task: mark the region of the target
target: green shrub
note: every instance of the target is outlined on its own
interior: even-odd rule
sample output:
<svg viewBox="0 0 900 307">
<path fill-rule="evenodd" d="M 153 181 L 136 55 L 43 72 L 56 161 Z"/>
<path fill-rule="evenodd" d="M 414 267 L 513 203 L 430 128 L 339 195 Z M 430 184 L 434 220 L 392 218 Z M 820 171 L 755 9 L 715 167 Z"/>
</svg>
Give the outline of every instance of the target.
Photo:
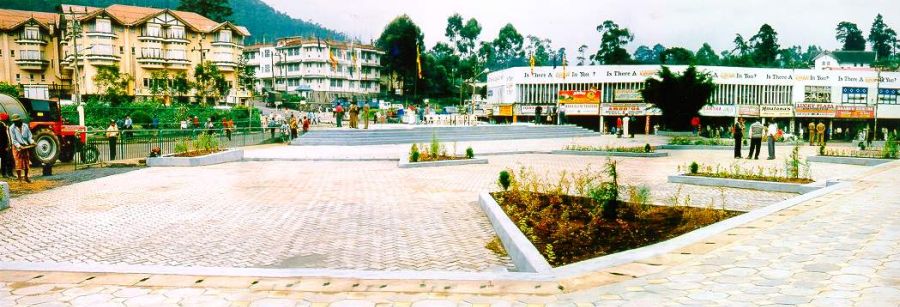
<svg viewBox="0 0 900 307">
<path fill-rule="evenodd" d="M 469 159 L 473 159 L 474 157 L 474 149 L 473 151 L 472 147 L 467 147 L 465 156 Z"/>
<path fill-rule="evenodd" d="M 898 155 L 898 146 L 895 134 L 889 133 L 882 149 L 882 154 L 883 158 L 888 158 L 895 159 L 900 158 Z"/>
<path fill-rule="evenodd" d="M 511 176 L 509 172 L 510 171 L 504 170 L 499 173 L 498 184 L 502 187 L 504 191 L 508 190 L 509 187 L 511 183 Z"/>
<path fill-rule="evenodd" d="M 644 152 L 647 153 L 653 152 L 652 151 L 652 146 L 651 148 L 650 144 L 645 144 L 644 148 Z"/>
<path fill-rule="evenodd" d="M 177 154 L 185 153 L 189 151 L 190 145 L 187 138 L 185 138 L 177 141 L 174 148 L 174 152 Z"/>
<path fill-rule="evenodd" d="M 699 164 L 695 161 L 694 161 L 690 164 L 689 168 L 690 174 L 697 174 L 699 170 Z"/>
<path fill-rule="evenodd" d="M 130 114 L 132 121 L 136 124 L 144 125 L 148 125 L 152 122 L 152 118 L 146 111 L 142 110 L 138 110 Z"/>
<path fill-rule="evenodd" d="M 410 151 L 409 158 L 409 162 L 418 162 L 420 157 L 420 153 L 419 152 L 418 147 L 416 144 L 412 144 Z"/>
<path fill-rule="evenodd" d="M 211 152 L 209 151 L 218 151 L 219 147 L 218 138 L 217 138 L 211 134 L 205 133 L 201 133 L 203 134 L 198 135 L 197 139 L 193 142 L 194 150 Z"/>
<path fill-rule="evenodd" d="M 429 152 L 429 156 L 434 157 L 438 157 L 440 153 L 441 148 L 441 144 L 437 138 L 435 133 L 433 133 L 432 138 L 430 145 Z"/>
</svg>

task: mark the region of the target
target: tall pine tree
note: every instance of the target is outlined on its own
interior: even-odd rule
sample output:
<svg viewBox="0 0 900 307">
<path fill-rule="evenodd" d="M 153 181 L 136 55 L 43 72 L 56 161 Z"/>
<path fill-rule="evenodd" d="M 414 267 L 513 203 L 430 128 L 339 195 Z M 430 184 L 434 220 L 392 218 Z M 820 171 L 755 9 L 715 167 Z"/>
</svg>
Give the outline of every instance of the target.
<svg viewBox="0 0 900 307">
<path fill-rule="evenodd" d="M 836 39 L 843 44 L 843 51 L 864 51 L 866 42 L 861 31 L 854 22 L 841 21 L 836 28 Z"/>
<path fill-rule="evenodd" d="M 201 15 L 218 22 L 231 21 L 231 17 L 233 12 L 228 0 L 181 0 L 181 4 L 178 6 L 177 10 L 194 12 Z"/>
</svg>

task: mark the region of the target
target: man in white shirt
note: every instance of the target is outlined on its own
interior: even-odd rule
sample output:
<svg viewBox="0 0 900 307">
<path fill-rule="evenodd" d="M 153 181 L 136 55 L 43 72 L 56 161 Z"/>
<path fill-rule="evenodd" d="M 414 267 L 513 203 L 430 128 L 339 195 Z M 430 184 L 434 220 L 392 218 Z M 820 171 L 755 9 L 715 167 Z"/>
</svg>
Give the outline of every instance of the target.
<svg viewBox="0 0 900 307">
<path fill-rule="evenodd" d="M 766 137 L 767 135 L 768 143 L 767 141 L 768 148 L 768 160 L 775 160 L 775 138 L 777 137 L 778 129 L 777 124 L 772 120 L 768 126 Z"/>
<path fill-rule="evenodd" d="M 630 133 L 629 124 L 631 120 L 631 118 L 628 113 L 625 113 L 625 115 L 623 119 L 623 137 L 630 137 L 631 134 Z"/>
</svg>

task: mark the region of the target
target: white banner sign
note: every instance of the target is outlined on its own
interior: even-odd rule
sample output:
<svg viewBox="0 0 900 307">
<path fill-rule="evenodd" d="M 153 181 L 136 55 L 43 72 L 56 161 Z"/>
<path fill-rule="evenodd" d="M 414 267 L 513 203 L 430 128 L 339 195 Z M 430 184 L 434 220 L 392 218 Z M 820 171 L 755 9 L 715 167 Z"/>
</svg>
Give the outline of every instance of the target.
<svg viewBox="0 0 900 307">
<path fill-rule="evenodd" d="M 789 105 L 761 105 L 759 113 L 760 117 L 793 117 L 793 106 Z"/>
<path fill-rule="evenodd" d="M 565 116 L 584 115 L 595 115 L 599 114 L 599 104 L 564 104 L 565 110 Z"/>
<path fill-rule="evenodd" d="M 538 106 L 536 105 L 522 105 L 519 110 L 518 115 L 526 115 L 531 116 L 535 115 L 535 111 Z M 550 106 L 545 105 L 541 105 L 541 113 L 542 115 L 546 115 L 549 111 Z"/>
<path fill-rule="evenodd" d="M 716 117 L 734 117 L 735 115 L 736 109 L 734 105 L 705 105 L 699 112 L 701 116 Z"/>
</svg>

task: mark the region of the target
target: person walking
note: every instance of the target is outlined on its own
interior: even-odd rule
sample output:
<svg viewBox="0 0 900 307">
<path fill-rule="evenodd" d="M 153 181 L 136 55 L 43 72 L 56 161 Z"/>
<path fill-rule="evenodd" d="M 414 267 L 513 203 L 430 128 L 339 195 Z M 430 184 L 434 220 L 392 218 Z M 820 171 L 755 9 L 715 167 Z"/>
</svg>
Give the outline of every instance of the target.
<svg viewBox="0 0 900 307">
<path fill-rule="evenodd" d="M 230 141 L 232 140 L 232 135 L 235 129 L 235 125 L 233 119 L 229 118 L 228 119 L 225 124 L 226 124 L 225 127 L 224 127 L 227 139 Z"/>
<path fill-rule="evenodd" d="M 566 108 L 565 104 L 561 104 L 558 108 L 558 125 L 565 125 L 566 121 Z"/>
<path fill-rule="evenodd" d="M 336 123 L 336 127 L 340 128 L 341 127 L 342 127 L 343 116 L 344 110 L 341 104 L 340 103 L 335 107 L 334 114 L 335 112 Z"/>
<path fill-rule="evenodd" d="M 824 146 L 825 144 L 825 132 L 826 128 L 824 122 L 820 121 L 816 126 L 816 136 L 819 146 Z"/>
<path fill-rule="evenodd" d="M 310 119 L 306 117 L 304 117 L 302 123 L 302 130 L 303 134 L 307 133 L 309 131 L 310 125 Z"/>
<path fill-rule="evenodd" d="M 696 136 L 699 134 L 699 130 L 701 125 L 700 123 L 700 119 L 698 116 L 694 116 L 691 120 L 691 125 L 693 129 L 693 135 Z"/>
<path fill-rule="evenodd" d="M 630 125 L 631 118 L 628 113 L 625 113 L 624 119 L 623 117 L 622 119 L 623 123 L 622 127 L 623 131 L 623 135 L 627 138 L 630 134 L 629 123 Z"/>
<path fill-rule="evenodd" d="M 742 144 L 744 125 L 744 118 L 739 118 L 734 124 L 732 130 L 732 134 L 734 141 L 734 159 L 742 159 Z"/>
<path fill-rule="evenodd" d="M 7 124 L 9 117 L 7 113 L 0 113 L 0 175 L 5 178 L 14 178 L 13 171 L 15 168 L 15 164 L 12 151 L 8 125 Z"/>
<path fill-rule="evenodd" d="M 622 131 L 623 126 L 623 122 L 622 117 L 617 117 L 615 126 L 613 132 L 617 137 L 621 138 L 621 134 L 623 130 Z"/>
<path fill-rule="evenodd" d="M 350 117 L 350 128 L 354 129 L 358 129 L 358 119 L 359 109 L 356 103 L 352 103 L 350 107 L 349 113 Z"/>
<path fill-rule="evenodd" d="M 812 121 L 808 124 L 809 144 L 811 146 L 813 146 L 815 141 L 815 136 L 816 126 L 814 122 Z"/>
<path fill-rule="evenodd" d="M 758 157 L 761 150 L 761 144 L 762 138 L 765 134 L 765 128 L 759 120 L 750 125 L 750 147 L 748 155 L 748 159 L 752 158 L 758 160 Z"/>
<path fill-rule="evenodd" d="M 364 103 L 363 108 L 363 112 L 362 112 L 364 120 L 364 129 L 368 129 L 370 116 L 370 107 L 368 103 Z"/>
<path fill-rule="evenodd" d="M 541 124 L 541 115 L 542 111 L 543 111 L 541 106 L 537 106 L 535 109 L 535 124 Z"/>
<path fill-rule="evenodd" d="M 210 135 L 213 135 L 214 133 L 214 129 L 215 127 L 213 121 L 211 117 L 208 117 L 208 119 L 206 123 L 205 124 L 206 133 Z"/>
<path fill-rule="evenodd" d="M 291 114 L 289 122 L 290 134 L 290 138 L 293 139 L 297 138 L 298 126 L 298 121 L 294 114 Z"/>
<path fill-rule="evenodd" d="M 772 120 L 768 126 L 767 133 L 766 132 L 768 151 L 768 160 L 775 160 L 775 140 L 778 135 L 778 129 L 777 124 Z"/>
<path fill-rule="evenodd" d="M 19 114 L 13 114 L 12 117 L 13 126 L 9 128 L 10 140 L 14 149 L 14 153 L 16 176 L 20 181 L 24 179 L 24 182 L 31 183 L 29 176 L 30 162 L 31 164 L 30 153 L 34 145 L 33 137 L 28 125 L 22 123 L 22 119 Z M 22 175 L 24 172 L 24 178 Z"/>
<path fill-rule="evenodd" d="M 109 160 L 111 161 L 116 159 L 116 150 L 117 140 L 119 136 L 119 130 L 115 121 L 111 120 L 109 125 L 106 131 L 106 136 L 108 140 L 109 152 Z"/>
</svg>

